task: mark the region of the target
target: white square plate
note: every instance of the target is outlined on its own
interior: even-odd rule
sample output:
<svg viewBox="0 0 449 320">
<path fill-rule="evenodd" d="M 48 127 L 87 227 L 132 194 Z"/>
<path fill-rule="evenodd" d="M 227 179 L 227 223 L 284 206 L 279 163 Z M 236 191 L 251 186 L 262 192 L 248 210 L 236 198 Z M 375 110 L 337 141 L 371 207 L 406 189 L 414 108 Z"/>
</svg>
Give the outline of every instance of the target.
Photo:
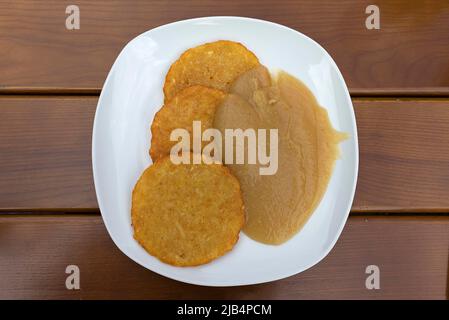
<svg viewBox="0 0 449 320">
<path fill-rule="evenodd" d="M 92 150 L 94 179 L 97 197 L 103 220 L 112 239 L 122 252 L 139 264 L 166 277 L 189 283 L 213 286 L 231 286 L 261 283 L 280 279 L 306 270 L 324 258 L 335 244 L 346 222 L 354 196 L 358 167 L 358 144 L 355 117 L 350 97 L 344 79 L 330 55 L 318 44 L 301 33 L 280 25 L 265 21 L 236 17 L 207 17 L 177 22 L 162 26 L 141 34 L 126 45 L 116 60 L 105 82 L 98 104 L 94 121 Z M 243 44 L 257 55 L 263 65 L 273 71 L 281 69 L 299 78 L 312 90 L 321 105 L 327 109 L 333 126 L 338 130 L 349 133 L 350 138 L 341 144 L 342 156 L 337 162 L 330 184 L 318 208 L 301 231 L 289 241 L 279 246 L 270 246 L 255 242 L 241 233 L 239 242 L 230 253 L 208 264 L 197 267 L 180 268 L 167 265 L 150 255 L 134 240 L 130 214 L 132 189 L 143 170 L 152 163 L 148 153 L 151 139 L 149 128 L 155 114 L 163 103 L 163 82 L 170 65 L 188 48 L 220 39 L 234 40 Z"/>
</svg>

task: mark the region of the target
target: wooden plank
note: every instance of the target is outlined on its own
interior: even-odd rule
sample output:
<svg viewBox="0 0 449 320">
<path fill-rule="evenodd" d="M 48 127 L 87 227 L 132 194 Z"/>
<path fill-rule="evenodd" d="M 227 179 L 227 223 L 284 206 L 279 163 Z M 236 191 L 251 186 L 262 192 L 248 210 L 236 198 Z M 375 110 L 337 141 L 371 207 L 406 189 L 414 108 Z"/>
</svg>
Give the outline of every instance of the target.
<svg viewBox="0 0 449 320">
<path fill-rule="evenodd" d="M 247 1 L 231 0 L 225 1 L 183 0 L 167 1 L 163 0 L 143 1 L 104 0 L 98 1 L 80 0 L 76 2 L 80 9 L 81 22 L 79 30 L 67 30 L 65 24 L 67 3 L 59 1 L 48 1 L 17 0 L 0 2 L 0 45 L 2 56 L 0 63 L 2 74 L 0 81 L 0 92 L 40 91 L 69 92 L 98 92 L 110 67 L 124 45 L 138 34 L 163 24 L 193 17 L 220 15 L 246 16 L 269 20 L 280 23 L 305 33 L 323 45 L 335 59 L 354 94 L 405 92 L 416 94 L 449 94 L 449 23 L 449 2 L 427 0 L 412 3 L 405 0 L 379 2 L 381 30 L 367 30 L 365 23 L 367 16 L 365 9 L 373 1 L 345 0 L 341 1 L 251 0 Z"/>
<path fill-rule="evenodd" d="M 356 196 L 353 206 L 353 211 L 436 212 L 449 212 L 449 100 L 415 100 L 405 99 L 403 100 L 354 100 L 358 127 L 360 156 L 359 177 Z"/>
<path fill-rule="evenodd" d="M 93 97 L 0 97 L 0 210 L 97 210 L 97 206 L 91 170 L 91 135 L 93 119 L 97 98 Z M 391 99 L 374 100 L 354 99 L 359 134 L 360 154 L 359 180 L 353 210 L 359 212 L 449 212 L 449 125 L 449 101 L 440 99 L 427 100 Z"/>
<path fill-rule="evenodd" d="M 91 136 L 97 97 L 0 97 L 0 208 L 5 209 L 74 209 L 97 208 L 91 166 Z"/>
<path fill-rule="evenodd" d="M 119 251 L 108 236 L 100 217 L 96 216 L 45 216 L 41 217 L 19 216 L 2 216 L 0 222 L 0 299 L 22 298 L 41 299 L 225 299 L 341 299 L 345 298 L 362 299 L 443 299 L 447 298 L 449 238 L 449 217 L 421 218 L 351 217 L 337 245 L 323 261 L 305 272 L 280 281 L 259 285 L 229 288 L 216 288 L 188 285 L 162 277 L 139 266 Z M 65 288 L 66 266 L 75 264 L 80 268 L 81 291 L 70 291 Z M 365 286 L 366 277 L 365 270 L 368 265 L 377 265 L 380 270 L 380 290 L 367 290 Z"/>
</svg>

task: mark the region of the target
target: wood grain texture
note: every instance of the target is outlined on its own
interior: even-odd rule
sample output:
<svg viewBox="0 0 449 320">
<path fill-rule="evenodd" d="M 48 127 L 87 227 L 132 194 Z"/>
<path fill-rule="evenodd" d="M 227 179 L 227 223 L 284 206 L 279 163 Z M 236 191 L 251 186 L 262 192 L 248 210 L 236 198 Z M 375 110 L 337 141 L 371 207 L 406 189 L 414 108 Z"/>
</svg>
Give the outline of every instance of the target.
<svg viewBox="0 0 449 320">
<path fill-rule="evenodd" d="M 358 128 L 360 157 L 359 176 L 353 210 L 360 211 L 449 212 L 449 100 L 364 100 L 354 100 Z"/>
<path fill-rule="evenodd" d="M 97 97 L 0 97 L 0 208 L 21 209 L 80 209 L 97 207 L 92 175 L 91 156 L 91 137 Z"/>
<path fill-rule="evenodd" d="M 317 299 L 342 299 L 346 298 L 363 299 L 377 299 L 404 298 L 411 299 L 446 299 L 448 281 L 449 217 L 415 219 L 411 218 L 351 217 L 334 249 L 322 262 L 303 273 L 276 282 L 259 285 L 230 288 L 214 288 L 189 285 L 165 278 L 143 268 L 122 254 L 109 237 L 99 216 L 40 217 L 18 216 L 2 216 L 0 220 L 0 299 L 22 298 L 41 299 L 53 298 L 62 299 Z M 73 264 L 80 268 L 81 291 L 70 291 L 65 288 L 66 266 Z M 375 264 L 380 268 L 380 290 L 366 290 L 366 266 Z"/>
<path fill-rule="evenodd" d="M 273 0 L 224 1 L 184 0 L 166 1 L 162 0 L 142 1 L 105 0 L 97 1 L 80 0 L 76 2 L 81 12 L 81 30 L 67 30 L 65 25 L 67 1 L 1 0 L 0 5 L 0 46 L 2 54 L 0 61 L 0 92 L 38 91 L 75 92 L 98 92 L 113 62 L 125 44 L 140 33 L 163 24 L 193 17 L 220 15 L 246 16 L 273 21 L 300 31 L 318 41 L 335 58 L 353 94 L 402 92 L 430 94 L 449 94 L 449 23 L 449 2 L 428 0 L 412 2 L 405 0 L 390 1 L 384 0 L 375 1 L 381 12 L 381 30 L 367 30 L 365 26 L 365 8 L 373 2 L 368 0 L 321 1 Z"/>
<path fill-rule="evenodd" d="M 0 97 L 0 210 L 64 210 L 68 211 L 97 210 L 91 167 L 91 133 L 97 97 Z M 359 134 L 360 160 L 359 178 L 353 210 L 359 212 L 449 212 L 449 100 L 439 99 L 430 100 L 354 99 Z"/>
</svg>

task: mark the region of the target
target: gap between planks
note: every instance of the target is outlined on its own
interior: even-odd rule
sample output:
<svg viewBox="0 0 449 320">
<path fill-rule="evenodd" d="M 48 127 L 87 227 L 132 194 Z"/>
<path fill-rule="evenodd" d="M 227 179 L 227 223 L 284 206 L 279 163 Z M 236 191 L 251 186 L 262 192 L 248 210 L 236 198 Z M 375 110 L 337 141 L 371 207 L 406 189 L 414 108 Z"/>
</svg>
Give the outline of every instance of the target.
<svg viewBox="0 0 449 320">
<path fill-rule="evenodd" d="M 59 217 L 94 216 L 101 216 L 100 210 L 84 209 L 44 209 L 38 208 L 40 209 L 30 209 L 10 210 L 0 209 L 0 217 L 15 216 L 32 217 L 36 216 L 45 217 L 56 217 L 61 216 Z M 365 212 L 351 211 L 349 215 L 351 217 L 363 218 L 364 217 L 403 217 L 430 218 L 449 217 L 449 212 L 393 212 Z"/>
<path fill-rule="evenodd" d="M 351 98 L 409 98 L 413 99 L 428 98 L 449 98 L 449 88 L 442 87 L 440 88 L 430 88 L 426 89 L 420 88 L 403 89 L 399 88 L 383 89 L 364 89 L 356 88 L 349 90 Z M 33 88 L 9 87 L 7 88 L 0 88 L 0 96 L 16 95 L 19 96 L 99 96 L 101 93 L 101 88 Z"/>
</svg>

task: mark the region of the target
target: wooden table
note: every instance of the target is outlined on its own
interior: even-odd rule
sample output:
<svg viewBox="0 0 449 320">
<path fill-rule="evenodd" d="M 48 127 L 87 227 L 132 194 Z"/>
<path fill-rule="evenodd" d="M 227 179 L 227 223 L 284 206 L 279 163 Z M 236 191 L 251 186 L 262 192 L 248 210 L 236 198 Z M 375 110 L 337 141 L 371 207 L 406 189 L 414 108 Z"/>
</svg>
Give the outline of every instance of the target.
<svg viewBox="0 0 449 320">
<path fill-rule="evenodd" d="M 375 1 L 380 9 L 380 30 L 368 30 L 365 26 L 366 8 L 372 1 L 324 1 L 274 0 L 228 1 L 94 1 L 78 0 L 81 22 L 79 30 L 67 30 L 65 24 L 67 3 L 60 1 L 36 1 L 16 0 L 0 2 L 0 298 L 49 298 L 74 299 L 107 298 L 189 299 L 204 298 L 262 299 L 339 298 L 427 298 L 446 299 L 448 295 L 449 223 L 449 3 L 445 1 Z M 356 196 L 350 217 L 339 241 L 328 257 L 310 270 L 283 280 L 267 284 L 234 288 L 212 288 L 188 285 L 164 278 L 139 266 L 119 252 L 108 235 L 99 213 L 94 191 L 91 166 L 91 135 L 94 112 L 103 81 L 115 58 L 126 43 L 137 35 L 156 26 L 181 19 L 210 15 L 231 15 L 255 17 L 280 23 L 305 33 L 323 45 L 337 62 L 349 86 L 357 116 L 360 144 L 360 170 Z M 65 285 L 67 265 L 78 265 L 81 273 L 81 290 L 67 290 Z M 380 270 L 380 290 L 368 290 L 365 285 L 368 265 L 377 265 Z"/>
</svg>

